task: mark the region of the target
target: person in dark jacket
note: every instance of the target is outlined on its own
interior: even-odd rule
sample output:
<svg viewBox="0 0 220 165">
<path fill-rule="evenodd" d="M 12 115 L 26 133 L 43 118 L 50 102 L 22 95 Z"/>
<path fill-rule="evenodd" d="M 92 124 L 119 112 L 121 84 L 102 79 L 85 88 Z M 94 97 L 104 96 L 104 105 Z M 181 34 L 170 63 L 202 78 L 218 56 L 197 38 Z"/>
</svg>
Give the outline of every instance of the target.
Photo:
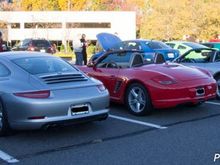
<svg viewBox="0 0 220 165">
<path fill-rule="evenodd" d="M 84 34 L 82 34 L 82 36 L 80 40 L 82 44 L 82 53 L 83 57 L 84 65 L 87 65 L 87 51 L 86 50 L 87 46 L 86 35 Z"/>
<path fill-rule="evenodd" d="M 0 30 L 0 52 L 3 52 L 3 45 L 2 32 Z"/>
<path fill-rule="evenodd" d="M 3 41 L 3 36 L 1 30 L 0 33 L 0 52 L 8 51 L 9 50 L 7 46 L 7 43 Z"/>
</svg>

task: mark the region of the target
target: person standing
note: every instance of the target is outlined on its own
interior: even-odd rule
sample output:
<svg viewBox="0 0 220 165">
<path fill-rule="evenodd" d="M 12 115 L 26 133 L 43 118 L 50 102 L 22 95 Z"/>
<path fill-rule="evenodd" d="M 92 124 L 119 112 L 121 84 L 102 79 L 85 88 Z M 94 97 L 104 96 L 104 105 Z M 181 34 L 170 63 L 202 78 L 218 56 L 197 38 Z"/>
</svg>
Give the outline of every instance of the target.
<svg viewBox="0 0 220 165">
<path fill-rule="evenodd" d="M 3 45 L 2 32 L 0 30 L 0 52 L 3 52 L 4 50 Z"/>
<path fill-rule="evenodd" d="M 85 65 L 87 65 L 87 49 L 86 51 L 87 46 L 86 35 L 84 34 L 82 34 L 82 36 L 80 40 L 82 44 L 82 53 L 84 64 Z"/>
<path fill-rule="evenodd" d="M 79 33 L 76 38 L 78 39 L 74 40 L 73 41 L 73 47 L 76 58 L 75 64 L 78 65 L 82 65 L 83 63 L 83 58 L 82 49 L 83 51 L 82 45 L 83 47 L 80 37 L 81 37 Z"/>
</svg>

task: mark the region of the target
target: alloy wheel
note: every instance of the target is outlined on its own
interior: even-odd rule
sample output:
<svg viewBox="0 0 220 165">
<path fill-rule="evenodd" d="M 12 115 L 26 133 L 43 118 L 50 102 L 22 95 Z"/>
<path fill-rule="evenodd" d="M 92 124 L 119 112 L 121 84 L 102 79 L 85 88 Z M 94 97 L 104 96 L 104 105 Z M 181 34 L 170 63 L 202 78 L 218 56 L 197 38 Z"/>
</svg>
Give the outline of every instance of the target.
<svg viewBox="0 0 220 165">
<path fill-rule="evenodd" d="M 138 113 L 144 110 L 146 105 L 146 97 L 145 93 L 142 88 L 138 87 L 133 87 L 130 91 L 128 97 L 128 102 L 131 109 L 133 111 L 137 113 Z"/>
</svg>

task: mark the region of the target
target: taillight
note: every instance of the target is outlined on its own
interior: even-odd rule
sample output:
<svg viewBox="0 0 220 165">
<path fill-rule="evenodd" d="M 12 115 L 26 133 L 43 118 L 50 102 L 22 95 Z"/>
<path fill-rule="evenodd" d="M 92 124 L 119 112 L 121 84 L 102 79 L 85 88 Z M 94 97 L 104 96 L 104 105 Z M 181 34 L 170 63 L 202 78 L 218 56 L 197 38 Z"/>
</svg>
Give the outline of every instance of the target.
<svg viewBox="0 0 220 165">
<path fill-rule="evenodd" d="M 48 48 L 48 53 L 52 53 L 53 55 L 54 51 L 52 47 L 51 47 Z"/>
<path fill-rule="evenodd" d="M 27 50 L 30 51 L 35 51 L 35 48 L 31 46 L 29 46 Z"/>
<path fill-rule="evenodd" d="M 15 96 L 23 97 L 28 98 L 37 98 L 35 99 L 48 98 L 50 95 L 50 91 L 48 90 L 43 90 L 45 91 L 40 91 L 28 92 L 24 92 L 14 93 Z"/>
</svg>

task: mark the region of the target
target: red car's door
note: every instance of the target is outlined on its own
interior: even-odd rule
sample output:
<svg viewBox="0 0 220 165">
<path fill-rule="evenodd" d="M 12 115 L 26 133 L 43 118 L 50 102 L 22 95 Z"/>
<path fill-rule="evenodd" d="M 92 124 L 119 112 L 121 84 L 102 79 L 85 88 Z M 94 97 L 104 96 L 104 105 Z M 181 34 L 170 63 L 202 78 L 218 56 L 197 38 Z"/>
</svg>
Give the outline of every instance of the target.
<svg viewBox="0 0 220 165">
<path fill-rule="evenodd" d="M 103 83 L 109 91 L 111 98 L 112 99 L 116 100 L 120 99 L 121 94 L 120 91 L 123 82 L 123 78 L 121 78 L 125 75 L 121 75 L 124 70 L 130 66 L 131 52 L 118 51 L 112 52 L 111 51 L 107 53 L 100 58 L 98 60 L 93 68 L 91 72 L 87 73 L 91 76 L 94 77 L 99 80 L 103 82 Z"/>
<path fill-rule="evenodd" d="M 109 91 L 111 97 L 114 97 L 114 92 L 116 84 L 117 76 L 118 78 L 119 69 L 117 68 L 93 68 L 93 72 L 90 72 L 89 75 L 101 81 L 102 81 L 105 86 Z"/>
</svg>

